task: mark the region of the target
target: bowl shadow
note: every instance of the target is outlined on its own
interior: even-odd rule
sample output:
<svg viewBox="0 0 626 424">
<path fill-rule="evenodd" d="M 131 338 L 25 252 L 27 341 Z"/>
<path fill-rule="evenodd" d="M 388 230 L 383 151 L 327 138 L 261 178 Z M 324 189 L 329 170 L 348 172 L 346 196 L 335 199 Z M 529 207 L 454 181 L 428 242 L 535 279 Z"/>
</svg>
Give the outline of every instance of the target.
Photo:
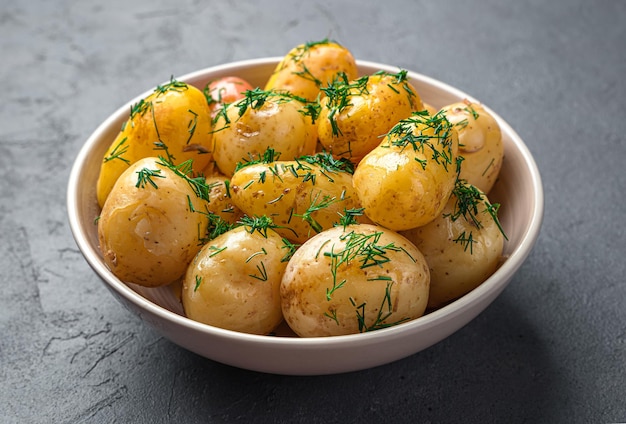
<svg viewBox="0 0 626 424">
<path fill-rule="evenodd" d="M 545 344 L 512 297 L 504 294 L 469 324 L 448 338 L 425 350 L 393 363 L 362 371 L 324 376 L 305 377 L 273 375 L 239 369 L 208 360 L 181 349 L 181 358 L 185 364 L 178 371 L 169 416 L 180 422 L 200 422 L 199 417 L 227 422 L 238 420 L 245 422 L 425 422 L 554 422 L 550 409 L 553 387 L 558 384 L 552 380 L 557 365 L 548 353 Z"/>
</svg>

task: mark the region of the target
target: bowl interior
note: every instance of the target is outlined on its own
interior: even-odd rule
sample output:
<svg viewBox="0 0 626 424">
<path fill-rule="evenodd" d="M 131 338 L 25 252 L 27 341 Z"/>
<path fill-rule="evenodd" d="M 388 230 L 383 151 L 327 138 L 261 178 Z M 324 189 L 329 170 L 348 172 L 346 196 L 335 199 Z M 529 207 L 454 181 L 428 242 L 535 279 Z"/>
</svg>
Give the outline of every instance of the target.
<svg viewBox="0 0 626 424">
<path fill-rule="evenodd" d="M 431 345 L 464 325 L 489 304 L 501 291 L 530 252 L 539 232 L 543 211 L 543 195 L 539 173 L 531 154 L 514 130 L 496 113 L 484 105 L 501 126 L 505 151 L 505 158 L 500 176 L 489 196 L 491 203 L 501 203 L 499 216 L 508 239 L 504 247 L 505 260 L 500 268 L 478 288 L 462 298 L 417 320 L 388 329 L 354 336 L 373 339 L 386 337 L 383 334 L 409 330 L 437 332 L 437 323 L 447 323 L 448 327 L 432 339 Z M 204 334 L 218 335 L 223 338 L 234 337 L 253 343 L 275 343 L 279 338 L 290 344 L 302 342 L 300 338 L 244 335 L 193 322 L 183 316 L 182 306 L 170 287 L 151 289 L 121 282 L 105 266 L 99 249 L 95 220 L 100 211 L 96 199 L 96 183 L 102 158 L 128 116 L 130 106 L 146 96 L 147 92 L 131 100 L 116 111 L 99 126 L 84 144 L 75 161 L 68 185 L 68 210 L 70 226 L 78 246 L 88 263 L 102 279 L 110 290 L 137 311 L 148 310 L 155 316 L 152 323 L 168 321 Z M 232 63 L 191 73 L 177 78 L 201 89 L 211 80 L 223 76 L 236 75 L 247 80 L 254 86 L 263 86 L 280 58 L 265 58 Z M 431 78 L 409 71 L 408 75 L 423 100 L 436 108 L 468 98 L 473 101 L 479 101 L 465 93 Z M 359 61 L 359 68 L 362 75 L 382 70 L 397 72 L 398 68 L 371 62 Z M 308 346 L 328 344 L 330 339 L 353 341 L 353 336 L 339 336 L 306 342 Z M 198 347 L 189 347 L 204 356 L 211 357 L 211 351 Z M 281 328 L 278 335 L 294 336 L 288 328 Z M 426 346 L 416 346 L 404 351 L 404 356 Z M 472 314 L 462 314 L 463 309 L 472 309 Z M 448 325 L 450 321 L 460 316 L 453 326 Z M 169 338 L 176 339 L 175 335 L 166 334 Z"/>
</svg>

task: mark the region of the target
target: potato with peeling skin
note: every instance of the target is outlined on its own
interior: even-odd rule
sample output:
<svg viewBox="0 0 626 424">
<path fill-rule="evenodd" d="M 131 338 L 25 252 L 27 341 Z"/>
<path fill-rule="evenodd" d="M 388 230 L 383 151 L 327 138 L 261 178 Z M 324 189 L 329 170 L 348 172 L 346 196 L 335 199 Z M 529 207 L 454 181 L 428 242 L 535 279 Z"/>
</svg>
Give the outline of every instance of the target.
<svg viewBox="0 0 626 424">
<path fill-rule="evenodd" d="M 287 262 L 284 258 L 287 252 L 282 237 L 270 229 L 259 231 L 246 226 L 240 226 L 217 237 L 205 245 L 189 266 L 183 283 L 182 298 L 185 314 L 193 320 L 225 329 L 255 334 L 268 334 L 282 322 L 282 316 L 280 294 L 280 284 Z"/>
<path fill-rule="evenodd" d="M 349 50 L 335 42 L 327 40 L 305 43 L 295 47 L 279 62 L 265 86 L 265 90 L 285 91 L 310 101 L 315 101 L 319 95 L 323 95 L 319 88 L 326 86 L 336 79 L 339 74 L 344 73 L 350 80 L 358 77 L 358 71 L 355 59 Z"/>
<path fill-rule="evenodd" d="M 383 137 L 398 121 L 410 117 L 412 112 L 424 109 L 422 101 L 414 87 L 409 82 L 404 71 L 394 74 L 382 72 L 352 80 L 338 80 L 325 90 L 328 95 L 321 100 L 321 110 L 318 120 L 318 134 L 319 140 L 324 149 L 336 156 L 348 158 L 355 163 L 381 143 Z"/>
<path fill-rule="evenodd" d="M 247 97 L 237 102 L 225 106 L 217 116 L 213 138 L 215 146 L 214 157 L 219 170 L 228 177 L 232 176 L 238 164 L 258 157 L 270 147 L 279 154 L 282 160 L 291 160 L 299 156 L 314 153 L 317 145 L 317 130 L 303 103 L 291 97 L 270 91 L 257 90 L 247 92 Z"/>
<path fill-rule="evenodd" d="M 504 147 L 500 127 L 495 119 L 482 105 L 465 100 L 460 102 L 445 106 L 441 110 L 455 127 L 458 133 L 459 141 L 459 153 L 464 159 L 461 165 L 460 178 L 467 181 L 482 191 L 488 194 L 496 181 L 502 165 L 504 154 Z"/>
<path fill-rule="evenodd" d="M 431 277 L 430 291 L 428 308 L 437 308 L 468 293 L 487 279 L 497 268 L 502 257 L 504 237 L 497 221 L 489 211 L 493 206 L 483 193 L 467 183 L 459 182 L 441 215 L 425 226 L 401 232 L 406 237 L 413 242 L 424 255 L 429 265 Z M 475 204 L 476 212 L 472 211 Z"/>
<path fill-rule="evenodd" d="M 151 94 L 134 105 L 131 109 L 129 117 L 105 154 L 97 183 L 97 192 L 98 204 L 102 207 L 118 177 L 133 163 L 140 159 L 147 157 L 167 156 L 167 152 L 174 158 L 176 165 L 193 159 L 195 169 L 200 170 L 212 161 L 212 151 L 211 118 L 208 104 L 203 93 L 195 87 L 179 81 L 173 80 L 167 84 L 157 87 Z"/>
<path fill-rule="evenodd" d="M 335 227 L 315 236 L 301 246 L 290 259 L 281 282 L 282 309 L 285 320 L 293 331 L 301 337 L 335 336 L 370 331 L 402 323 L 422 316 L 427 304 L 429 288 L 429 273 L 428 266 L 421 252 L 405 238 L 392 231 L 376 225 L 361 224 Z"/>
<path fill-rule="evenodd" d="M 98 220 L 98 234 L 100 247 L 106 264 L 120 280 L 148 287 L 162 286 L 173 282 L 182 277 L 195 254 L 200 250 L 201 241 L 207 229 L 206 201 L 198 197 L 187 180 L 165 165 L 157 158 L 144 158 L 134 163 L 120 176 L 106 200 Z"/>
<path fill-rule="evenodd" d="M 359 209 L 361 205 L 352 184 L 352 166 L 343 169 L 340 161 L 338 167 L 324 161 L 332 156 L 320 153 L 312 156 L 302 157 L 296 161 L 279 161 L 251 164 L 238 170 L 231 179 L 231 196 L 233 203 L 249 216 L 270 216 L 278 227 L 276 231 L 286 238 L 296 243 L 302 243 L 324 229 L 330 228 L 341 219 L 346 210 Z M 370 222 L 362 217 L 357 218 L 363 222 Z"/>
<path fill-rule="evenodd" d="M 436 218 L 441 212 L 447 202 L 456 180 L 458 142 L 456 131 L 441 113 L 431 117 L 423 112 L 401 121 L 390 131 L 381 144 L 362 159 L 356 168 L 353 178 L 353 184 L 368 217 L 376 223 L 397 231 L 410 229 L 424 225 Z"/>
</svg>

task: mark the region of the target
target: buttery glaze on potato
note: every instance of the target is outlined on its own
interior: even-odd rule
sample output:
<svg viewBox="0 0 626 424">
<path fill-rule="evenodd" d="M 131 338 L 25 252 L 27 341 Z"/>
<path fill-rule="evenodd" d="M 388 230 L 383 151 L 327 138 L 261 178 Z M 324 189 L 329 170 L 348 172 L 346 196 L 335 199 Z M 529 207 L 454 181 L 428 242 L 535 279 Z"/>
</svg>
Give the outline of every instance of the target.
<svg viewBox="0 0 626 424">
<path fill-rule="evenodd" d="M 320 88 L 329 85 L 343 72 L 350 80 L 358 77 L 358 71 L 356 62 L 351 52 L 346 48 L 335 42 L 328 40 L 322 40 L 316 42 L 304 43 L 293 48 L 278 64 L 265 86 L 266 90 L 284 91 L 310 101 L 314 101 L 322 94 Z"/>
<path fill-rule="evenodd" d="M 459 183 L 442 212 L 437 218 L 425 226 L 401 232 L 406 237 L 415 244 L 424 255 L 429 266 L 431 278 L 428 307 L 437 308 L 471 291 L 487 279 L 497 268 L 502 256 L 504 237 L 497 220 L 492 214 L 493 208 L 486 195 L 467 183 Z M 476 211 L 471 211 L 476 204 Z M 463 196 L 460 201 L 459 196 Z"/>
<path fill-rule="evenodd" d="M 185 313 L 189 318 L 203 323 L 230 330 L 256 334 L 269 334 L 282 320 L 280 293 L 280 283 L 287 264 L 283 239 L 272 230 L 258 231 L 245 226 L 240 226 L 217 237 L 204 246 L 189 266 L 183 282 L 182 299 Z"/>
<path fill-rule="evenodd" d="M 361 207 L 358 197 L 353 187 L 351 172 L 323 163 L 324 154 L 313 156 L 303 157 L 295 161 L 273 161 L 269 163 L 257 163 L 246 166 L 237 171 L 231 179 L 231 195 L 233 203 L 249 216 L 269 216 L 278 227 L 274 229 L 284 237 L 296 243 L 302 243 L 324 229 L 330 228 L 339 221 L 346 210 L 357 209 Z M 358 218 L 363 222 L 370 222 L 363 218 Z"/>
<path fill-rule="evenodd" d="M 443 115 L 428 116 L 424 113 L 418 113 L 400 122 L 390 131 L 381 144 L 370 152 L 359 162 L 353 177 L 353 184 L 367 216 L 376 223 L 397 231 L 410 229 L 424 225 L 436 218 L 441 212 L 447 202 L 456 180 L 458 141 L 456 131 Z"/>
<path fill-rule="evenodd" d="M 310 239 L 297 250 L 289 261 L 281 282 L 282 309 L 284 318 L 294 332 L 302 337 L 313 337 L 343 335 L 375 330 L 408 321 L 419 317 L 424 313 L 427 303 L 429 288 L 429 273 L 428 266 L 421 252 L 409 241 L 397 233 L 379 226 L 366 224 L 340 226 L 324 231 Z"/>
<path fill-rule="evenodd" d="M 391 74 L 383 72 L 353 80 L 339 79 L 324 91 L 328 95 L 321 100 L 321 109 L 318 121 L 318 137 L 323 148 L 336 156 L 348 158 L 356 163 L 371 150 L 380 144 L 384 135 L 401 120 L 410 117 L 413 111 L 423 110 L 423 103 L 417 92 L 407 79 L 404 70 L 396 74 Z"/>
<path fill-rule="evenodd" d="M 162 156 L 168 157 L 168 153 L 175 158 L 175 163 L 179 164 L 192 159 L 197 169 L 203 169 L 212 159 L 212 151 L 211 118 L 208 104 L 201 90 L 182 82 L 173 80 L 169 83 L 158 87 L 151 94 L 134 105 L 131 109 L 129 117 L 105 154 L 97 183 L 97 192 L 98 204 L 102 207 L 118 177 L 133 163 L 142 158 Z"/>
<path fill-rule="evenodd" d="M 183 276 L 188 265 L 201 246 L 201 241 L 207 229 L 206 202 L 198 197 L 186 179 L 176 173 L 157 158 L 145 158 L 139 160 L 126 169 L 118 179 L 106 200 L 97 223 L 100 248 L 106 264 L 120 280 L 150 287 L 166 285 L 175 281 Z"/>
<path fill-rule="evenodd" d="M 443 107 L 441 110 L 455 127 L 458 133 L 459 141 L 459 153 L 464 159 L 462 163 L 459 178 L 467 181 L 482 191 L 488 194 L 495 183 L 503 162 L 504 149 L 500 127 L 494 117 L 480 104 L 466 100 Z"/>
<path fill-rule="evenodd" d="M 222 173 L 228 176 L 232 176 L 238 164 L 256 158 L 262 154 L 270 147 L 280 154 L 280 158 L 284 160 L 291 160 L 297 157 L 314 153 L 317 145 L 317 130 L 310 115 L 308 115 L 303 103 L 291 97 L 268 91 L 256 90 L 248 93 L 247 97 L 237 102 L 228 105 L 217 115 L 213 137 L 215 146 L 214 151 L 215 162 Z"/>
</svg>

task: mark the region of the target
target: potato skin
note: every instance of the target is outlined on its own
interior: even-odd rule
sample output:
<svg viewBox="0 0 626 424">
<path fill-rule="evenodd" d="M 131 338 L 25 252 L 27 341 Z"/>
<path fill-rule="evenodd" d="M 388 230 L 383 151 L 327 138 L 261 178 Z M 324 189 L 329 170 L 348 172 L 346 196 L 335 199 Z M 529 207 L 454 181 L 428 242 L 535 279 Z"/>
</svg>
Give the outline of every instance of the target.
<svg viewBox="0 0 626 424">
<path fill-rule="evenodd" d="M 504 154 L 504 149 L 500 127 L 494 117 L 480 104 L 464 100 L 464 101 L 445 106 L 441 110 L 455 127 L 458 133 L 459 141 L 459 153 L 464 159 L 461 165 L 460 177 L 475 186 L 483 192 L 488 194 L 496 181 L 502 165 Z"/>
<path fill-rule="evenodd" d="M 243 211 L 234 204 L 231 198 L 230 191 L 227 187 L 226 183 L 231 184 L 228 178 L 221 174 L 215 174 L 206 177 L 206 185 L 210 188 L 208 210 L 212 213 L 218 216 L 227 223 L 234 224 L 244 215 Z"/>
<path fill-rule="evenodd" d="M 361 205 L 352 183 L 352 174 L 344 171 L 331 171 L 319 165 L 308 163 L 302 159 L 297 161 L 278 161 L 249 165 L 238 170 L 231 179 L 231 195 L 233 203 L 249 216 L 269 216 L 279 228 L 274 229 L 280 234 L 294 243 L 302 243 L 323 229 L 328 229 L 338 222 L 346 209 L 359 209 Z M 310 213 L 310 221 L 303 217 L 312 205 L 328 204 L 328 205 Z"/>
<path fill-rule="evenodd" d="M 410 119 L 403 120 L 394 127 L 379 146 L 374 149 L 360 161 L 354 173 L 353 182 L 355 189 L 368 217 L 374 222 L 397 231 L 406 230 L 424 225 L 436 218 L 444 207 L 453 189 L 456 178 L 458 144 L 457 133 L 441 113 L 433 117 L 424 115 L 413 115 Z"/>
<path fill-rule="evenodd" d="M 245 92 L 254 88 L 248 81 L 236 76 L 226 76 L 210 81 L 205 87 L 204 94 L 207 99 L 212 119 L 216 116 L 219 110 L 226 104 L 235 102 L 245 97 Z"/>
<path fill-rule="evenodd" d="M 383 137 L 398 121 L 410 117 L 413 111 L 422 110 L 423 104 L 417 92 L 407 79 L 405 74 L 401 72 L 397 74 L 381 73 L 363 77 L 352 81 L 337 81 L 333 86 L 333 94 L 325 97 L 321 100 L 321 110 L 318 120 L 318 134 L 319 140 L 324 149 L 337 156 L 348 158 L 355 163 L 381 143 Z"/>
<path fill-rule="evenodd" d="M 301 44 L 290 50 L 276 67 L 265 86 L 265 90 L 285 91 L 310 101 L 315 101 L 321 93 L 320 88 L 334 81 L 340 73 L 346 74 L 349 79 L 354 79 L 359 75 L 355 59 L 348 49 L 335 42 L 326 40 Z"/>
<path fill-rule="evenodd" d="M 97 192 L 98 204 L 102 207 L 118 177 L 133 163 L 140 159 L 147 157 L 167 156 L 166 152 L 154 143 L 161 142 L 166 145 L 170 154 L 175 157 L 178 164 L 190 159 L 194 161 L 194 168 L 199 170 L 205 167 L 212 159 L 212 129 L 209 107 L 203 92 L 193 86 L 174 80 L 169 83 L 158 87 L 148 96 L 133 106 L 129 117 L 105 154 L 97 183 Z"/>
<path fill-rule="evenodd" d="M 304 105 L 297 100 L 270 92 L 256 92 L 256 97 L 265 99 L 260 106 L 252 106 L 250 98 L 225 106 L 223 114 L 218 114 L 215 125 L 215 132 L 213 136 L 215 145 L 214 155 L 215 161 L 220 171 L 228 177 L 232 176 L 238 164 L 257 157 L 265 152 L 269 148 L 273 148 L 283 160 L 291 160 L 299 156 L 314 153 L 317 145 L 317 130 L 310 116 L 304 114 Z M 239 110 L 245 110 L 241 116 Z"/>
<path fill-rule="evenodd" d="M 369 223 L 344 227 L 339 226 L 325 231 L 315 236 L 301 246 L 290 259 L 281 282 L 282 309 L 284 318 L 294 332 L 302 337 L 315 337 L 351 334 L 383 328 L 420 317 L 425 312 L 429 288 L 429 271 L 426 261 L 418 249 L 405 238 L 390 230 Z"/>
<path fill-rule="evenodd" d="M 183 284 L 182 299 L 185 312 L 190 319 L 225 329 L 255 334 L 269 334 L 282 320 L 280 293 L 280 282 L 288 261 L 281 261 L 285 254 L 282 238 L 272 230 L 268 230 L 265 236 L 258 231 L 250 232 L 249 227 L 240 226 L 217 237 L 203 247 L 188 268 Z"/>
<path fill-rule="evenodd" d="M 453 193 L 440 216 L 425 226 L 401 232 L 406 237 L 414 243 L 424 255 L 429 265 L 431 280 L 428 308 L 438 308 L 468 293 L 487 279 L 497 268 L 502 256 L 504 237 L 496 222 L 487 211 L 485 203 L 479 204 L 475 216 L 479 225 L 461 215 L 457 219 L 452 218 L 458 210 L 458 197 Z M 483 202 L 489 202 L 487 196 L 480 192 Z"/>
<path fill-rule="evenodd" d="M 156 158 L 143 158 L 131 165 L 118 179 L 105 203 L 98 221 L 98 232 L 100 247 L 106 264 L 120 280 L 148 287 L 162 286 L 173 282 L 183 276 L 190 261 L 200 249 L 201 239 L 208 224 L 205 201 L 197 197 L 187 181 L 165 166 Z M 158 188 L 153 187 L 149 182 L 138 186 L 138 173 L 144 170 L 153 170 L 159 175 L 151 178 Z M 204 213 L 190 211 L 189 202 L 193 204 L 193 209 Z"/>
</svg>

